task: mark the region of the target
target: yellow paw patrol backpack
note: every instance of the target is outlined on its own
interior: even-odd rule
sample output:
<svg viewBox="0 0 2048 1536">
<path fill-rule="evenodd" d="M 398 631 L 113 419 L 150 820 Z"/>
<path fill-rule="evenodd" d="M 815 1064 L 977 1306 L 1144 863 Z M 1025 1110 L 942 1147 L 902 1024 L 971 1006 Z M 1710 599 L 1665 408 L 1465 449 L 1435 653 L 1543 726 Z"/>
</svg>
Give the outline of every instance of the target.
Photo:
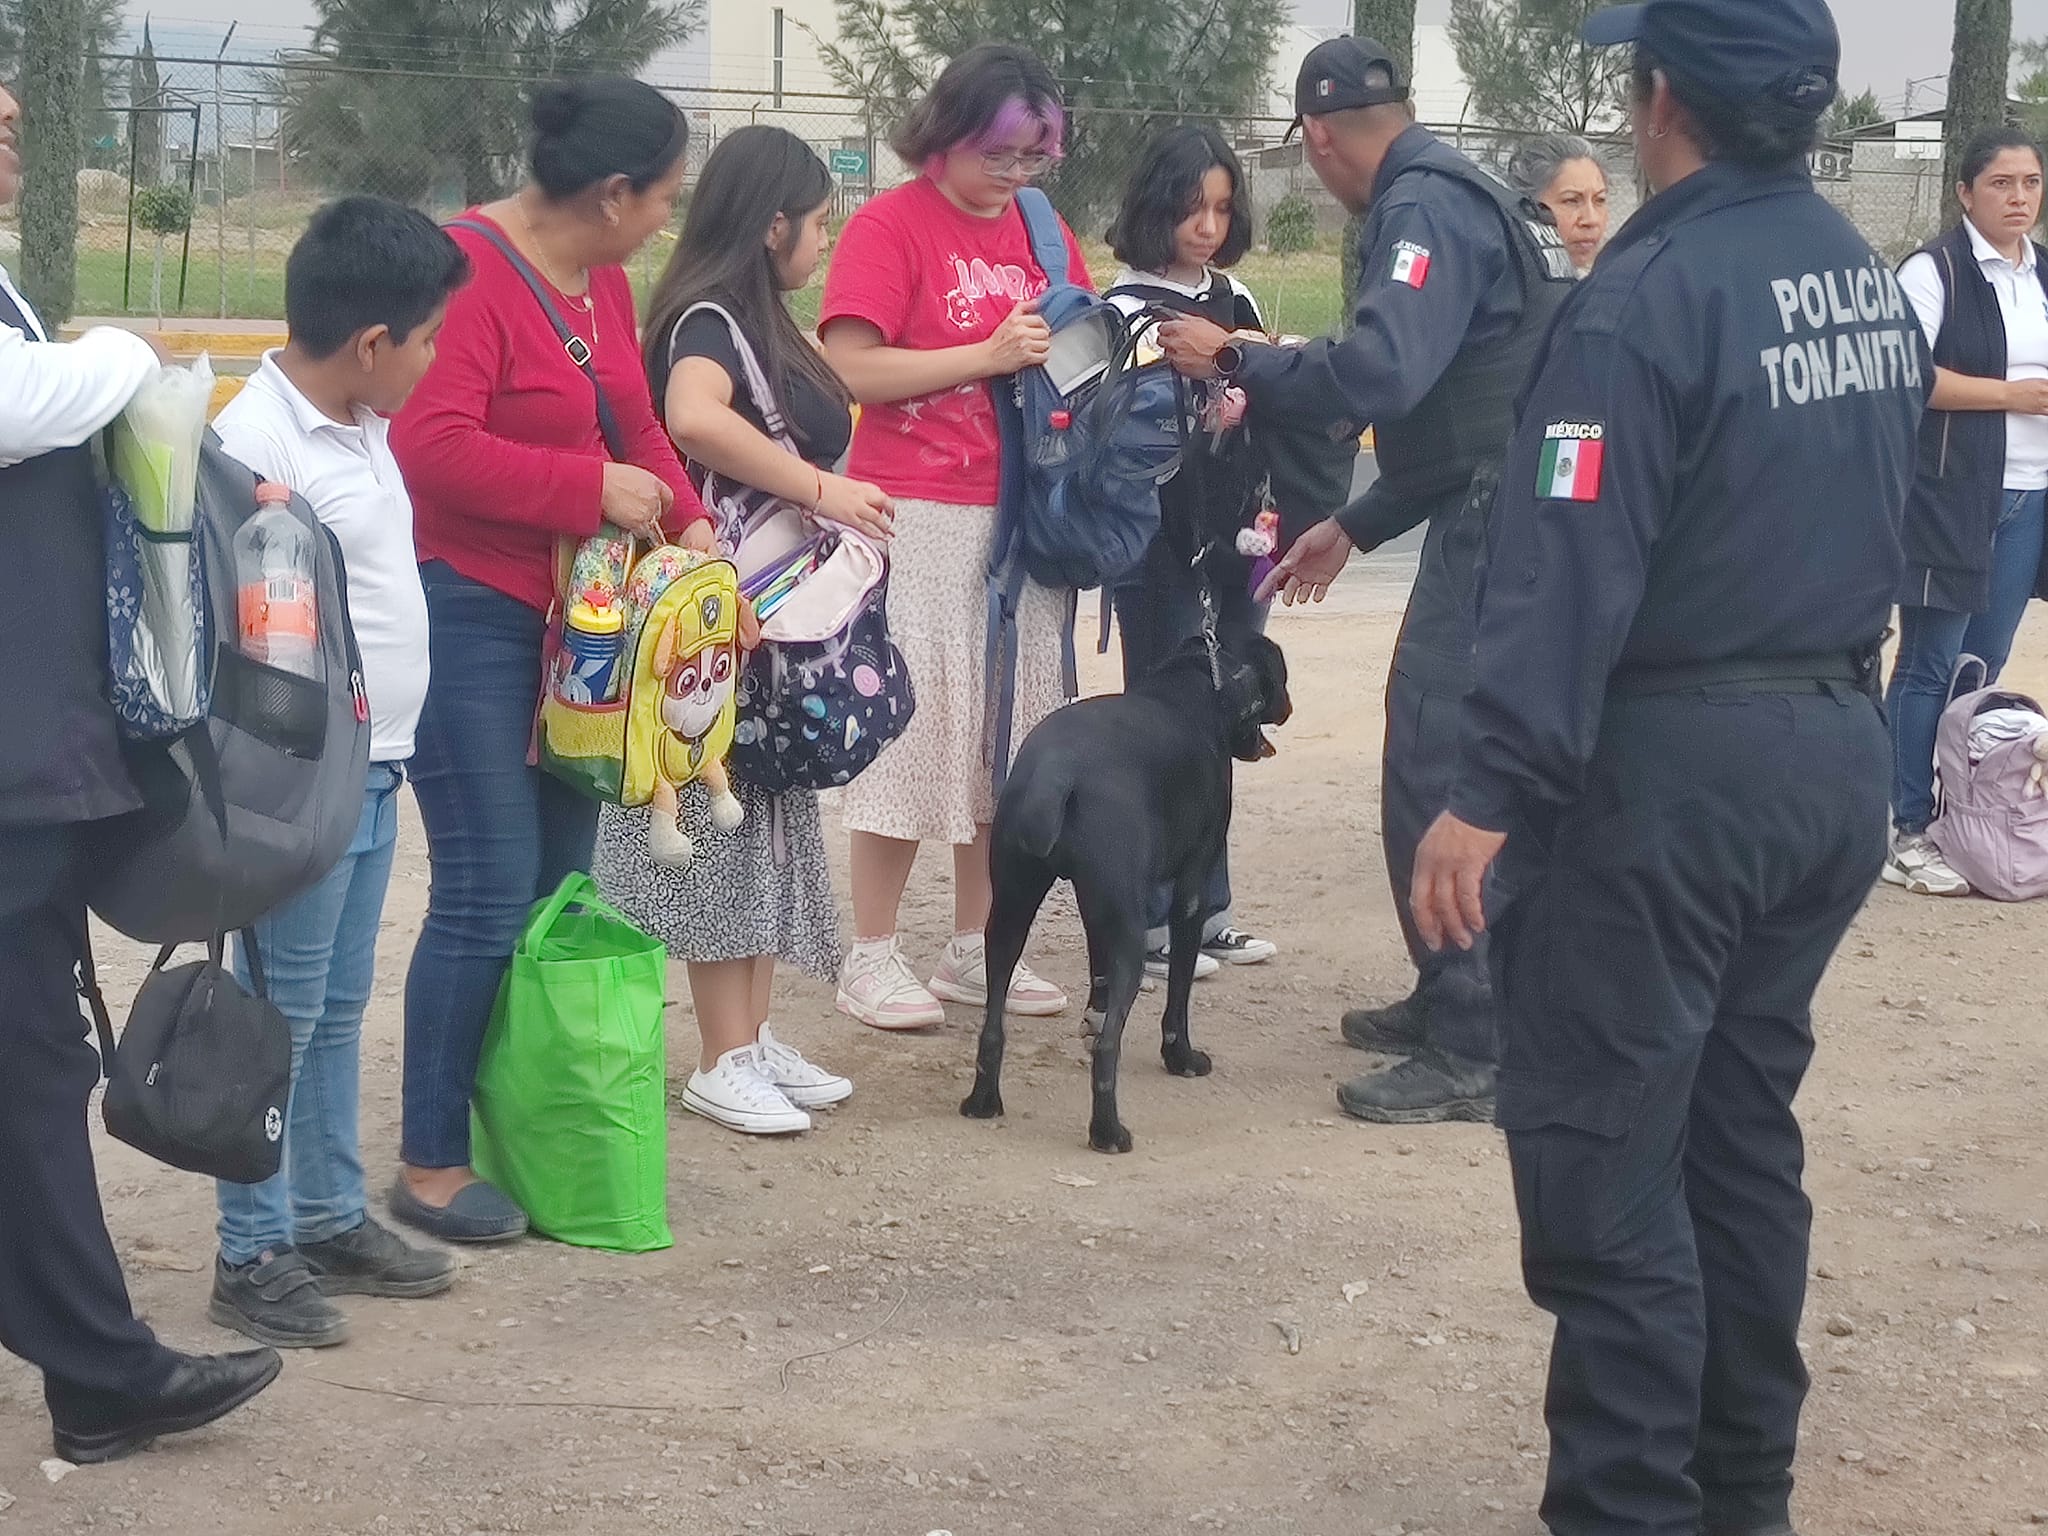
<svg viewBox="0 0 2048 1536">
<path fill-rule="evenodd" d="M 664 785 L 670 790 L 703 777 L 722 782 L 722 764 L 732 744 L 743 629 L 750 631 L 739 595 L 736 570 L 730 562 L 670 544 L 642 552 L 630 536 L 609 527 L 575 549 L 558 604 L 559 633 L 538 715 L 536 761 L 548 772 L 595 798 L 624 806 L 647 805 Z"/>
</svg>

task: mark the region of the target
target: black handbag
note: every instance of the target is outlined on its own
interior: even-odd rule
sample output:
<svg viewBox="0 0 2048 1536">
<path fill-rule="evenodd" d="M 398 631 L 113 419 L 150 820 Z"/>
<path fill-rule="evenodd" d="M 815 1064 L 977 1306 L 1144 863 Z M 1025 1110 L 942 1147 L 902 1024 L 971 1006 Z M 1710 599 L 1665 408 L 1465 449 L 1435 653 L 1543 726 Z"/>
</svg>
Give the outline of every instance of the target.
<svg viewBox="0 0 2048 1536">
<path fill-rule="evenodd" d="M 234 1183 L 258 1184 L 278 1173 L 289 1096 L 292 1046 L 289 1023 L 269 1001 L 253 935 L 242 934 L 255 992 L 245 989 L 226 965 L 221 937 L 209 941 L 207 958 L 166 969 L 176 945 L 161 950 L 134 1003 L 117 1046 L 88 945 L 82 947 L 79 990 L 92 1012 L 107 1080 L 102 1112 L 108 1133 L 167 1165 Z"/>
</svg>

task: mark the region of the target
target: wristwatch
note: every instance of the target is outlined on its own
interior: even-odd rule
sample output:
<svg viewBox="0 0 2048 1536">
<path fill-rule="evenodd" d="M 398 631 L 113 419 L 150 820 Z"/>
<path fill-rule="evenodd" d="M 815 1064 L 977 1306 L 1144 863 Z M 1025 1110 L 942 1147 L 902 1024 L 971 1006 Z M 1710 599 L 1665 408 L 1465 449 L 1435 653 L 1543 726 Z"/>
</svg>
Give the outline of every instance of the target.
<svg viewBox="0 0 2048 1536">
<path fill-rule="evenodd" d="M 1235 340 L 1227 341 L 1214 356 L 1214 365 L 1219 376 L 1226 380 L 1233 380 L 1244 364 L 1244 349 L 1242 343 Z"/>
</svg>

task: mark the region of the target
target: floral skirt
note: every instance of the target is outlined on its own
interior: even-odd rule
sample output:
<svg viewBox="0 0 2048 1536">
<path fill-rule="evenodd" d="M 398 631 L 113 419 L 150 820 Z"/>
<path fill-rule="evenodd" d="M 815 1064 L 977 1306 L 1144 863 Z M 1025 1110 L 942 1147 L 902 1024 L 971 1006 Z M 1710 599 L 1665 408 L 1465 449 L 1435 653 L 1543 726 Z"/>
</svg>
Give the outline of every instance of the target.
<svg viewBox="0 0 2048 1536">
<path fill-rule="evenodd" d="M 846 829 L 911 841 L 967 844 L 994 818 L 993 745 L 996 738 L 995 704 L 987 672 L 987 568 L 995 533 L 995 508 L 898 499 L 887 608 L 891 633 L 907 665 L 917 704 L 911 723 L 852 784 L 838 792 Z M 1012 755 L 1036 724 L 1067 702 L 1062 665 L 1063 635 L 1070 621 L 1070 593 L 1027 584 L 1020 607 L 1015 701 L 1010 739 Z"/>
</svg>

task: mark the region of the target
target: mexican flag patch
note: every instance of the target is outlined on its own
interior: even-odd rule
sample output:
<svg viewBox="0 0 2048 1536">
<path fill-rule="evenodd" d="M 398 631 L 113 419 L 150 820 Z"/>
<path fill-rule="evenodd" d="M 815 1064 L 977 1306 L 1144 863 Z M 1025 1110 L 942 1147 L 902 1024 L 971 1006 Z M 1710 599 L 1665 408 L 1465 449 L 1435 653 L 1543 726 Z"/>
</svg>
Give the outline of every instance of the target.
<svg viewBox="0 0 2048 1536">
<path fill-rule="evenodd" d="M 1538 469 L 1536 492 L 1539 499 L 1579 502 L 1596 502 L 1601 494 L 1604 453 L 1604 427 L 1596 423 L 1559 422 L 1548 425 Z"/>
<path fill-rule="evenodd" d="M 1431 262 L 1431 253 L 1426 249 L 1408 242 L 1400 242 L 1396 244 L 1391 274 L 1392 280 L 1418 290 L 1424 287 Z"/>
</svg>

